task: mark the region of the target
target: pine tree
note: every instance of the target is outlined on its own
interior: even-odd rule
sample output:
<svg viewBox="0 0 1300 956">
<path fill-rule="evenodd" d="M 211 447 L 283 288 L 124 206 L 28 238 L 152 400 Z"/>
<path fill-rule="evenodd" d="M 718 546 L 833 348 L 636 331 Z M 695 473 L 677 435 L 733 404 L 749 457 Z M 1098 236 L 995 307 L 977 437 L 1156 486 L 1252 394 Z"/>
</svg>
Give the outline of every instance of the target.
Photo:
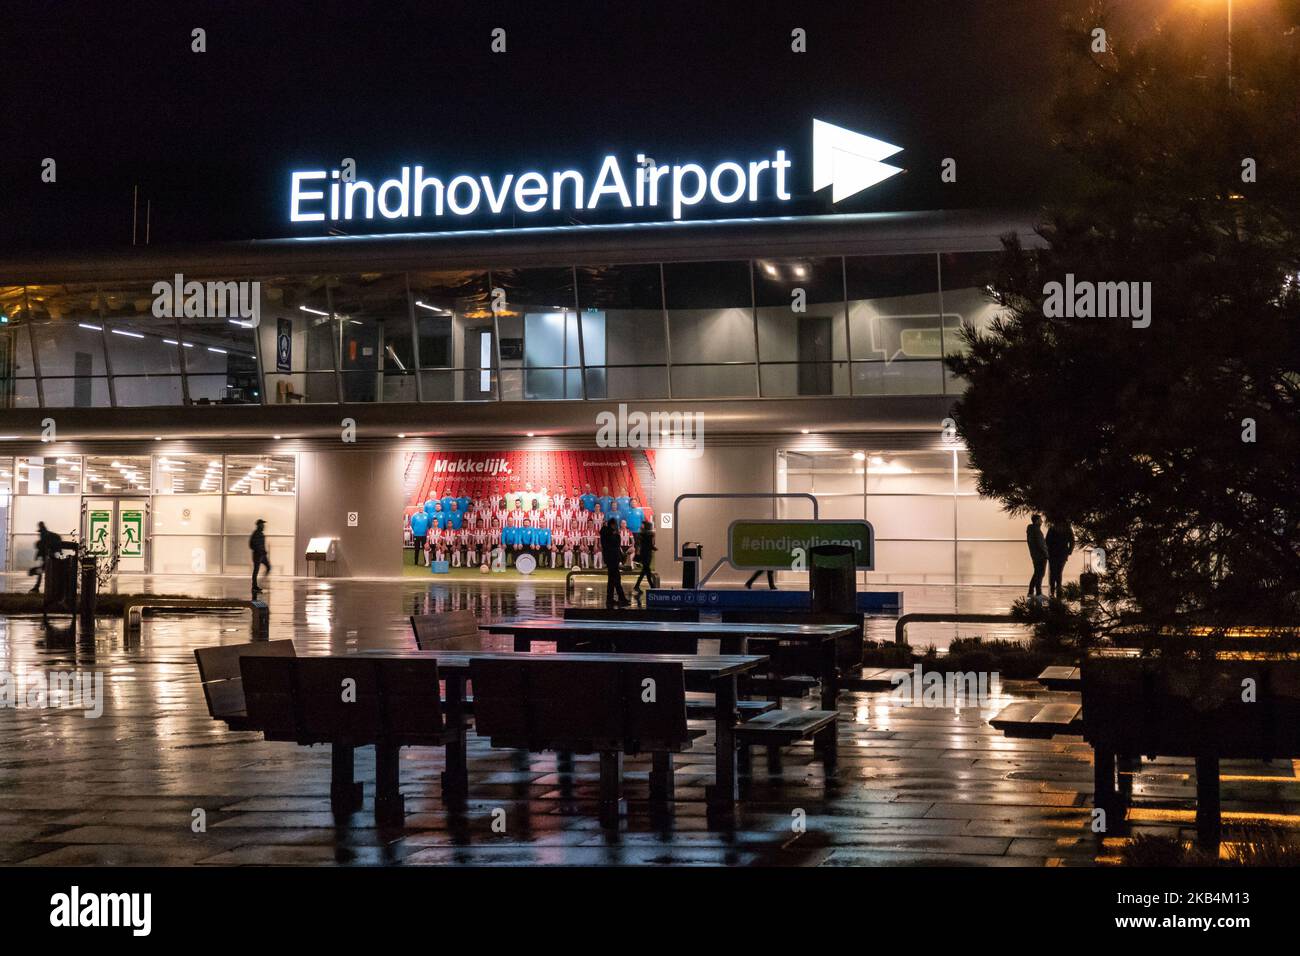
<svg viewBox="0 0 1300 956">
<path fill-rule="evenodd" d="M 1253 31 L 1239 24 L 1234 38 L 1232 90 L 1226 81 L 1223 25 L 1189 20 L 1183 10 L 1148 37 L 1126 44 L 1110 33 L 1105 53 L 1094 52 L 1093 19 L 1065 31 L 1065 65 L 1052 119 L 1065 176 L 1039 232 L 1047 248 L 1027 251 L 1009 237 L 991 290 L 1005 311 L 989 331 L 963 333 L 968 349 L 948 362 L 970 385 L 953 411 L 984 493 L 1018 513 L 1037 512 L 1071 522 L 1081 543 L 1104 548 L 1107 560 L 1101 626 L 1167 630 L 1255 623 L 1300 627 L 1300 89 L 1300 36 L 1287 24 Z M 1049 283 L 1077 282 L 1150 283 L 1150 325 L 1136 328 L 1133 317 L 1054 318 Z"/>
</svg>

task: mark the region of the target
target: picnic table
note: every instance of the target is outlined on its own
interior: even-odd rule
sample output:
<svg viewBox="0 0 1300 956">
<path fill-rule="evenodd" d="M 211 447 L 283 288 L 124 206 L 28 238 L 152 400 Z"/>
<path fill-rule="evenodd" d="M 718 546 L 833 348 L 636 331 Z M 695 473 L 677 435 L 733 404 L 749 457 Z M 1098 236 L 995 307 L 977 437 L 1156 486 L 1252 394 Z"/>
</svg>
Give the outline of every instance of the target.
<svg viewBox="0 0 1300 956">
<path fill-rule="evenodd" d="M 618 663 L 636 662 L 655 663 L 677 662 L 681 664 L 687 690 L 709 691 L 715 695 L 715 783 L 706 790 L 709 816 L 729 821 L 734 816 L 738 785 L 735 728 L 736 722 L 737 676 L 763 666 L 768 658 L 760 655 L 637 654 L 556 653 L 543 655 L 526 655 L 532 661 L 590 661 L 602 659 Z M 439 673 L 446 685 L 445 711 L 450 725 L 461 726 L 466 683 L 472 660 L 519 660 L 521 654 L 504 651 L 487 651 L 394 649 L 358 651 L 354 656 L 390 658 L 431 658 L 437 660 Z M 464 759 L 464 741 L 457 745 L 448 745 L 448 761 Z"/>
<path fill-rule="evenodd" d="M 815 645 L 819 648 L 819 676 L 821 684 L 821 709 L 836 710 L 838 693 L 837 641 L 856 632 L 854 624 L 733 623 L 686 621 L 550 619 L 513 619 L 481 625 L 488 633 L 513 636 L 515 652 L 526 652 L 537 642 L 555 642 L 563 649 L 565 645 L 586 641 L 608 646 L 617 653 L 621 645 L 634 645 L 638 651 L 662 641 L 666 651 L 676 642 L 715 639 L 720 642 L 720 652 L 725 655 L 743 655 L 748 653 L 750 639 L 789 641 Z"/>
</svg>

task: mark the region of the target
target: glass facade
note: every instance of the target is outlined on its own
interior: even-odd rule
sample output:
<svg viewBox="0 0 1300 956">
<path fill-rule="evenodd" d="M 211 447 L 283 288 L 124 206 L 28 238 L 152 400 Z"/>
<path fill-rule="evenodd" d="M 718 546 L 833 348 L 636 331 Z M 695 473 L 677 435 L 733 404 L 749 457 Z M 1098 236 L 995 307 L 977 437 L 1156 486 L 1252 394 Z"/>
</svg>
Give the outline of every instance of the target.
<svg viewBox="0 0 1300 956">
<path fill-rule="evenodd" d="M 678 262 L 536 268 L 235 278 L 216 287 L 256 281 L 260 323 L 236 315 L 156 317 L 151 283 L 0 286 L 0 408 L 120 407 L 243 404 L 756 398 L 945 394 L 963 387 L 943 367 L 942 358 L 963 347 L 958 332 L 964 322 L 985 328 L 998 311 L 986 288 L 997 253 L 956 253 Z"/>
<path fill-rule="evenodd" d="M 865 519 L 871 522 L 876 538 L 875 569 L 860 574 L 867 585 L 1027 585 L 1030 570 L 1025 533 L 1028 518 L 1008 515 L 997 501 L 979 497 L 975 487 L 976 476 L 964 451 L 867 451 L 778 451 L 776 491 L 812 493 L 817 497 L 821 519 Z M 806 503 L 779 503 L 780 517 L 807 517 Z M 1075 575 L 1083 570 L 1083 552 L 1075 551 L 1067 570 Z"/>
<path fill-rule="evenodd" d="M 66 539 L 75 539 L 107 551 L 130 543 L 134 527 L 141 527 L 143 538 L 139 557 L 121 560 L 119 571 L 166 573 L 242 573 L 250 567 L 247 539 L 257 519 L 266 520 L 265 534 L 274 575 L 293 574 L 298 462 L 295 455 L 173 454 L 163 455 L 78 456 L 0 458 L 0 570 L 32 568 L 39 521 Z"/>
</svg>

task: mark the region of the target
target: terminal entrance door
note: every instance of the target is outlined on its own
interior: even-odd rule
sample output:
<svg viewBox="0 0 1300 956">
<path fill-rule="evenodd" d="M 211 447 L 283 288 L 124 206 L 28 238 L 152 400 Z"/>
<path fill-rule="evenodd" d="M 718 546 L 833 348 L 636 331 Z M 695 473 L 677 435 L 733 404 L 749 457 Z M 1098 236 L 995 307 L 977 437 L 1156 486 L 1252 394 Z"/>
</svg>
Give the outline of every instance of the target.
<svg viewBox="0 0 1300 956">
<path fill-rule="evenodd" d="M 135 497 L 85 497 L 82 504 L 82 539 L 87 551 L 106 556 L 118 555 L 118 572 L 140 573 L 146 570 L 146 551 L 149 523 L 149 503 L 147 498 Z"/>
</svg>

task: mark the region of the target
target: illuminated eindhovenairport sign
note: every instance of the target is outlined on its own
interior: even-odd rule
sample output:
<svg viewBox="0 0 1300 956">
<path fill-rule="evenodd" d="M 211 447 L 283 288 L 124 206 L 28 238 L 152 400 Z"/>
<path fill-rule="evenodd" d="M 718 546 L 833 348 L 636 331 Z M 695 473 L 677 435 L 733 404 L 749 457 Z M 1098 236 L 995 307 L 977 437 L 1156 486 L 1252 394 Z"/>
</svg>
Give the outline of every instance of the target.
<svg viewBox="0 0 1300 956">
<path fill-rule="evenodd" d="M 742 207 L 790 202 L 793 162 L 786 149 L 776 149 L 769 155 L 737 161 L 659 165 L 644 153 L 622 158 L 613 154 L 603 156 L 594 172 L 571 168 L 490 175 L 441 175 L 421 165 L 401 166 L 393 177 L 375 182 L 333 168 L 291 172 L 290 220 L 294 223 L 421 220 L 438 220 L 487 213 L 493 216 L 614 209 L 644 212 L 644 218 L 681 220 L 690 208 L 706 202 Z M 902 171 L 881 161 L 900 151 L 900 147 L 814 119 L 811 186 L 814 191 L 832 186 L 832 202 L 838 202 Z"/>
</svg>

